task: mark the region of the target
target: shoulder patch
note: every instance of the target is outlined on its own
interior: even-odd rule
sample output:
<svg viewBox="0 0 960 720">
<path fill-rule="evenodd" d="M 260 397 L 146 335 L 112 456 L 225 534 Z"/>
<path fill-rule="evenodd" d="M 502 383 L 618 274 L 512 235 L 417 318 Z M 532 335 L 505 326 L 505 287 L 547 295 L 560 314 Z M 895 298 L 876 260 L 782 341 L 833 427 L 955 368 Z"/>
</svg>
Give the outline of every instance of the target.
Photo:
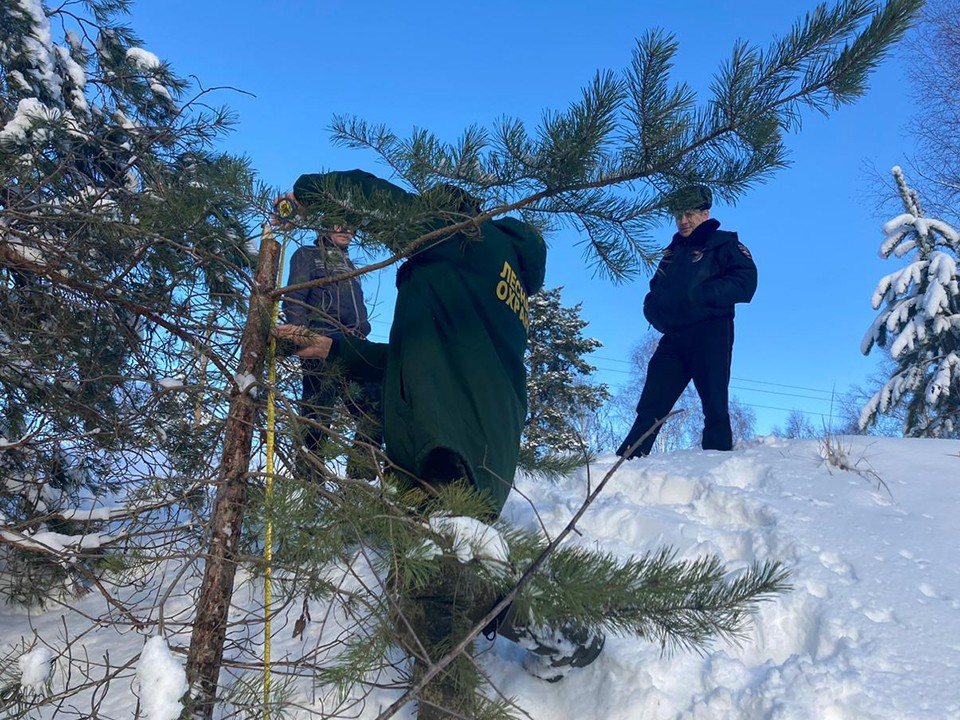
<svg viewBox="0 0 960 720">
<path fill-rule="evenodd" d="M 747 258 L 752 260 L 752 256 L 749 250 L 741 243 L 737 242 L 737 247 L 740 252 Z"/>
</svg>

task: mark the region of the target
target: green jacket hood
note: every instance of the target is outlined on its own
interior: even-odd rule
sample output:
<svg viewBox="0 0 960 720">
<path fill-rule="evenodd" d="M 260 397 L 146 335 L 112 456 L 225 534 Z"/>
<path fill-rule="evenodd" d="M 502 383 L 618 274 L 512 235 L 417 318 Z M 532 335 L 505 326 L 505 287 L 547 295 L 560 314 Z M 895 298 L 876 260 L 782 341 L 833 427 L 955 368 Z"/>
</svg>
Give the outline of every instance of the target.
<svg viewBox="0 0 960 720">
<path fill-rule="evenodd" d="M 493 221 L 498 228 L 510 237 L 517 254 L 520 264 L 517 273 L 523 284 L 528 296 L 534 294 L 542 289 L 545 278 L 546 256 L 546 246 L 540 236 L 528 225 L 512 217 L 506 217 Z"/>
</svg>

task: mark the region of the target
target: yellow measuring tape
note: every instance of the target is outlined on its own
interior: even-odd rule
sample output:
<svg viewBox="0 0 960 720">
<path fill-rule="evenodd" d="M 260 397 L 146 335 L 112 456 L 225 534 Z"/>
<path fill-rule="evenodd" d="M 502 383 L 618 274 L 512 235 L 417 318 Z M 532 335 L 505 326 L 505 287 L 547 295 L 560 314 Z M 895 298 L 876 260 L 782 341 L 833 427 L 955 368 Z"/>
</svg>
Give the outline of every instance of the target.
<svg viewBox="0 0 960 720">
<path fill-rule="evenodd" d="M 264 670 L 263 693 L 263 720 L 270 720 L 271 652 L 272 552 L 272 515 L 273 481 L 275 468 L 274 455 L 276 412 L 276 339 L 271 331 L 268 349 L 266 452 L 265 509 L 264 550 L 265 571 L 264 578 Z M 284 233 L 278 264 L 277 287 L 282 283 L 285 250 L 287 239 Z M 277 325 L 279 314 L 279 296 L 273 303 L 271 322 L 271 330 Z M 262 231 L 264 240 L 273 240 L 273 231 L 269 225 L 263 224 Z"/>
</svg>

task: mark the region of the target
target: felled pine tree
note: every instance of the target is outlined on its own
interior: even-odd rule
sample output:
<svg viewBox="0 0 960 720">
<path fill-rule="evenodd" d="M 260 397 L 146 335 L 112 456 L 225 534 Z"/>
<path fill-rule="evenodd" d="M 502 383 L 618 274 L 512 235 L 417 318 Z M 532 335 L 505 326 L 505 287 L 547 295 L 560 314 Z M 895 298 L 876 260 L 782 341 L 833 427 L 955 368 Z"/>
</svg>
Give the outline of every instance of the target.
<svg viewBox="0 0 960 720">
<path fill-rule="evenodd" d="M 960 437 L 960 278 L 956 267 L 960 258 L 960 233 L 945 222 L 925 216 L 917 192 L 908 186 L 901 169 L 895 166 L 892 171 L 905 212 L 883 225 L 885 237 L 880 249 L 881 257 L 909 257 L 909 265 L 880 279 L 872 299 L 873 308 L 882 310 L 862 340 L 861 351 L 867 355 L 875 345 L 885 349 L 895 364 L 894 372 L 862 409 L 859 426 L 866 428 L 876 423 L 880 415 L 899 409 L 904 411 L 903 433 L 915 437 Z"/>
<path fill-rule="evenodd" d="M 67 5 L 17 0 L 0 4 L 0 506 L 4 540 L 0 545 L 0 596 L 32 603 L 58 591 L 90 588 L 107 568 L 121 569 L 138 546 L 155 546 L 155 532 L 172 541 L 197 532 L 185 530 L 189 512 L 203 504 L 202 486 L 218 432 L 228 364 L 237 341 L 225 332 L 241 308 L 248 259 L 242 215 L 249 210 L 251 174 L 244 161 L 214 151 L 212 144 L 228 127 L 228 114 L 189 102 L 188 85 L 141 45 L 134 33 L 120 22 L 128 4 L 123 0 L 88 0 Z"/>
<path fill-rule="evenodd" d="M 324 513 L 305 513 L 287 497 L 283 510 L 293 516 L 276 518 L 277 527 L 284 526 L 284 547 L 277 559 L 283 570 L 274 577 L 280 604 L 306 598 L 296 632 L 303 632 L 312 617 L 323 618 L 324 633 L 336 634 L 336 643 L 308 643 L 304 655 L 289 664 L 312 681 L 339 689 L 324 701 L 329 717 L 353 717 L 363 703 L 364 689 L 374 677 L 381 683 L 397 673 L 397 646 L 417 647 L 417 633 L 428 633 L 431 623 L 419 607 L 403 599 L 445 581 L 453 594 L 437 600 L 440 607 L 453 608 L 463 636 L 477 635 L 501 606 L 512 601 L 514 615 L 525 625 L 544 629 L 575 626 L 583 632 L 638 637 L 670 649 L 705 651 L 718 642 L 742 640 L 759 605 L 788 589 L 786 568 L 776 561 L 759 562 L 732 576 L 714 555 L 682 560 L 668 547 L 629 559 L 565 542 L 575 527 L 575 521 L 549 541 L 541 533 L 515 527 L 501 520 L 489 526 L 473 519 L 488 506 L 480 496 L 461 486 L 447 486 L 429 500 L 418 492 L 396 496 L 370 484 L 350 483 L 339 490 L 337 501 L 324 503 Z M 471 718 L 489 720 L 522 717 L 522 708 L 500 699 L 487 688 L 469 651 L 449 644 L 429 661 L 454 677 L 461 693 L 474 695 Z M 303 488 L 303 505 L 315 508 L 326 493 L 315 487 Z M 405 695 L 377 717 L 390 718 L 413 696 Z M 604 492 L 602 480 L 591 497 Z M 422 512 L 414 517 L 409 508 L 420 507 Z"/>
<path fill-rule="evenodd" d="M 521 462 L 531 470 L 563 468 L 570 461 L 582 463 L 582 457 L 589 452 L 578 426 L 582 417 L 597 411 L 610 397 L 606 385 L 592 383 L 589 376 L 597 369 L 584 358 L 601 346 L 600 341 L 582 334 L 588 323 L 580 317 L 581 305 L 565 306 L 561 304 L 560 288 L 541 291 L 529 298 L 529 328 L 527 358 L 528 413 L 521 445 Z"/>
</svg>

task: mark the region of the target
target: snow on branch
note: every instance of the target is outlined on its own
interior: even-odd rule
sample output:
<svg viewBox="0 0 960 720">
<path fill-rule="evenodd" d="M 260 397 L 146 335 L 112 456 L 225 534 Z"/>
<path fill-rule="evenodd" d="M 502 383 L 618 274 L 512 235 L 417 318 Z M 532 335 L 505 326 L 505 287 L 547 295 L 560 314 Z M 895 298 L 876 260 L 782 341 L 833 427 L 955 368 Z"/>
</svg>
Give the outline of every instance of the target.
<svg viewBox="0 0 960 720">
<path fill-rule="evenodd" d="M 56 554 L 61 556 L 72 555 L 74 551 L 97 549 L 112 541 L 112 537 L 98 533 L 91 533 L 79 535 L 69 535 L 48 531 L 42 531 L 34 533 L 24 533 L 0 528 L 0 540 L 13 544 L 25 550 Z"/>
<path fill-rule="evenodd" d="M 46 142 L 49 131 L 44 127 L 61 120 L 63 115 L 60 110 L 48 107 L 36 98 L 24 98 L 19 101 L 13 118 L 6 123 L 0 133 L 0 147 L 8 149 L 18 146 L 30 146 L 31 140 L 39 144 Z"/>
<path fill-rule="evenodd" d="M 162 63 L 156 55 L 140 47 L 129 47 L 126 52 L 126 57 L 130 61 L 149 79 L 149 86 L 154 93 L 172 102 L 172 98 L 168 89 L 157 79 L 156 72 L 162 68 Z"/>
</svg>

